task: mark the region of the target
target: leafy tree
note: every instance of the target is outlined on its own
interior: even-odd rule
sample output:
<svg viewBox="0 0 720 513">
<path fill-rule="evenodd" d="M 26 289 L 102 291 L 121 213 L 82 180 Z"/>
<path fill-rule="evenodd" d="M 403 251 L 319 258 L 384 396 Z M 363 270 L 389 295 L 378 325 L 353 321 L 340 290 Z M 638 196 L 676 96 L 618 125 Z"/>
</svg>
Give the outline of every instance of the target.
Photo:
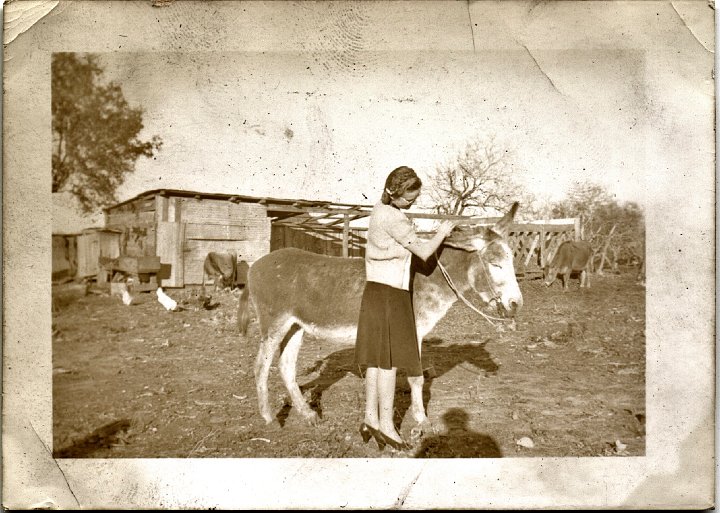
<svg viewBox="0 0 720 513">
<path fill-rule="evenodd" d="M 437 166 L 435 172 L 430 176 L 429 191 L 430 198 L 437 213 L 455 215 L 481 214 L 493 211 L 505 211 L 512 202 L 517 200 L 524 201 L 519 196 L 520 189 L 513 179 L 509 164 L 508 152 L 495 143 L 494 138 L 478 139 L 467 144 L 465 148 L 447 162 Z"/>
<path fill-rule="evenodd" d="M 90 54 L 54 53 L 52 59 L 51 75 L 52 79 L 52 192 L 69 191 L 77 198 L 84 213 L 116 202 L 116 190 L 134 169 L 136 160 L 141 157 L 152 157 L 163 143 L 157 135 L 149 141 L 142 141 L 137 137 L 143 128 L 142 118 L 143 109 L 129 107 L 119 85 L 113 82 L 103 83 L 103 71 L 95 56 Z"/>
</svg>

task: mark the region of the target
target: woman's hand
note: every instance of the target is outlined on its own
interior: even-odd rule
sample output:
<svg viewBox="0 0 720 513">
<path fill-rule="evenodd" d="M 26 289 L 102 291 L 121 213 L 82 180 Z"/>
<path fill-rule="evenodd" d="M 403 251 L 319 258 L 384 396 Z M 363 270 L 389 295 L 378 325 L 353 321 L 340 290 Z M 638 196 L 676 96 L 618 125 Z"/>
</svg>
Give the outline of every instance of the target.
<svg viewBox="0 0 720 513">
<path fill-rule="evenodd" d="M 444 238 L 445 237 L 449 236 L 452 231 L 456 225 L 456 221 L 444 220 L 440 224 L 437 230 L 438 233 L 443 233 Z"/>
</svg>

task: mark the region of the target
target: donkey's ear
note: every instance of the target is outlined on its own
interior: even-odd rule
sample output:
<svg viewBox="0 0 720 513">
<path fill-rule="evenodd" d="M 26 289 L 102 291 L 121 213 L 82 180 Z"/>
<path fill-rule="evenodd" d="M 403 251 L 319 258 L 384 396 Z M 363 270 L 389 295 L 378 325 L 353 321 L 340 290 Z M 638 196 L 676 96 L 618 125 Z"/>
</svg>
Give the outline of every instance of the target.
<svg viewBox="0 0 720 513">
<path fill-rule="evenodd" d="M 519 206 L 519 202 L 514 202 L 510 209 L 501 220 L 496 223 L 491 229 L 491 231 L 504 238 L 508 235 L 510 227 L 514 220 L 517 211 Z"/>
</svg>

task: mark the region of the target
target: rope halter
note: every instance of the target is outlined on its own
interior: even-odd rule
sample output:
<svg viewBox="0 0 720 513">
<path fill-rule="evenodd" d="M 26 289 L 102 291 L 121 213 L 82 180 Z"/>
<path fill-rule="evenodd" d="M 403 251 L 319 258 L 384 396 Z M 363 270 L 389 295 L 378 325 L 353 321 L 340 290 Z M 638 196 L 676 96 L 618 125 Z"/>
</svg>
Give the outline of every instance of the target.
<svg viewBox="0 0 720 513">
<path fill-rule="evenodd" d="M 465 305 L 488 321 L 494 327 L 498 327 L 496 322 L 508 322 L 509 319 L 491 316 L 481 311 L 472 304 L 460 291 L 453 281 L 445 267 L 440 261 L 436 252 L 436 260 L 443 276 L 451 289 L 455 294 L 457 298 L 461 300 Z M 500 294 L 493 285 L 487 270 L 485 262 L 480 253 L 477 254 L 480 260 L 481 268 L 488 287 L 493 294 L 493 296 L 489 302 L 494 301 L 502 303 L 502 298 Z"/>
</svg>

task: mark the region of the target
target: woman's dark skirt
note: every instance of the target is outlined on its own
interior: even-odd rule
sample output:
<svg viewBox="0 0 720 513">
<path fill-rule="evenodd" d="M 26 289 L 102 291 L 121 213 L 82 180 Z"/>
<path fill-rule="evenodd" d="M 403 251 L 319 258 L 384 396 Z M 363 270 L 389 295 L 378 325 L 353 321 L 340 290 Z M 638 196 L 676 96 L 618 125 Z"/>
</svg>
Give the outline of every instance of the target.
<svg viewBox="0 0 720 513">
<path fill-rule="evenodd" d="M 384 284 L 367 281 L 363 294 L 359 318 L 355 351 L 355 361 L 358 365 L 386 369 L 396 368 L 405 370 L 408 376 L 421 376 L 422 372 L 411 293 L 405 290 L 395 288 Z"/>
</svg>

